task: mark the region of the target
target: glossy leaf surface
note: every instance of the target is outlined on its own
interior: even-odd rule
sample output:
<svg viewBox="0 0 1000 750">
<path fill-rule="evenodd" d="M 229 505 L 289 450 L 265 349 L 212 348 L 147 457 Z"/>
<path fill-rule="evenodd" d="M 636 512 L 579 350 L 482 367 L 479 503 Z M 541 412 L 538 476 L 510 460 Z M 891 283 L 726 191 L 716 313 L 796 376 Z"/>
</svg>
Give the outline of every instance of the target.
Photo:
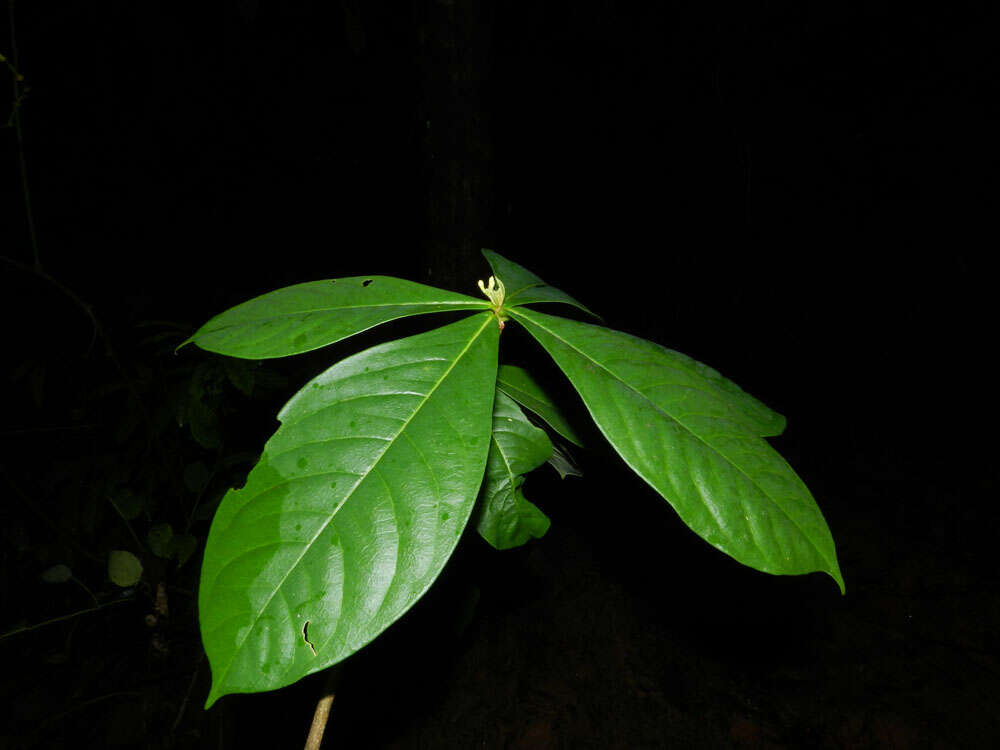
<svg viewBox="0 0 1000 750">
<path fill-rule="evenodd" d="M 426 313 L 484 309 L 490 305 L 487 301 L 392 277 L 368 276 L 315 281 L 277 289 L 236 306 L 212 318 L 181 346 L 192 342 L 204 349 L 228 356 L 249 359 L 263 359 L 287 356 L 317 349 L 389 321 L 409 316 Z"/>
<path fill-rule="evenodd" d="M 711 369 L 653 343 L 609 329 L 546 315 L 529 309 L 515 308 L 510 316 L 523 324 L 552 356 L 580 394 L 597 425 L 626 463 L 670 503 L 687 525 L 709 543 L 750 567 L 778 575 L 826 571 L 844 589 L 832 537 L 822 514 L 804 483 L 761 436 L 776 433 L 785 421 Z"/>
<path fill-rule="evenodd" d="M 371 641 L 420 598 L 442 570 L 470 516 L 482 479 L 490 443 L 499 333 L 494 316 L 484 313 L 423 334 L 377 346 L 339 362 L 306 385 L 279 413 L 280 425 L 242 489 L 229 491 L 216 513 L 207 542 L 199 598 L 202 634 L 214 681 L 207 705 L 228 693 L 262 691 L 282 687 L 341 660 Z"/>
<path fill-rule="evenodd" d="M 548 284 L 532 272 L 491 250 L 483 249 L 482 252 L 492 268 L 494 275 L 502 281 L 506 288 L 506 298 L 505 307 L 512 307 L 533 303 L 560 303 L 572 305 L 600 321 L 600 317 L 566 293 Z"/>
<path fill-rule="evenodd" d="M 552 454 L 553 447 L 545 431 L 532 425 L 514 401 L 503 393 L 497 390 L 494 406 L 491 442 L 477 520 L 477 529 L 481 536 L 494 547 L 501 550 L 521 546 L 531 538 L 541 538 L 551 525 L 544 513 L 523 496 L 524 474 L 546 462 Z"/>
<path fill-rule="evenodd" d="M 583 445 L 581 440 L 551 398 L 530 374 L 522 368 L 509 365 L 501 365 L 498 370 L 497 388 L 514 400 L 540 417 L 561 436 L 578 446 Z"/>
</svg>

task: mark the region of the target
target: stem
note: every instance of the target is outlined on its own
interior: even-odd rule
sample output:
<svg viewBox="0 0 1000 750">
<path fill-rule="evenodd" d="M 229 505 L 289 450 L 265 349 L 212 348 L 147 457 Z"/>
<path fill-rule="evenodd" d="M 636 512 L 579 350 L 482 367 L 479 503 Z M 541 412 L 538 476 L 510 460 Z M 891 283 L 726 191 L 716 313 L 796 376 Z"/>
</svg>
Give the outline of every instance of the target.
<svg viewBox="0 0 1000 750">
<path fill-rule="evenodd" d="M 140 552 L 146 554 L 145 548 L 129 521 L 120 510 L 112 497 L 108 496 L 107 498 L 109 503 L 110 503 L 124 523 L 137 545 Z"/>
<path fill-rule="evenodd" d="M 90 597 L 93 601 L 96 606 L 100 606 L 100 602 L 90 589 L 78 578 L 75 575 L 71 575 L 71 580 L 80 586 Z"/>
<path fill-rule="evenodd" d="M 0 467 L 0 472 L 10 487 L 22 502 L 23 507 L 38 518 L 59 537 L 85 557 L 101 565 L 107 564 L 104 560 L 77 542 L 70 533 L 59 526 L 37 507 L 37 504 L 20 489 L 7 472 L 5 467 Z"/>
<path fill-rule="evenodd" d="M 0 640 L 25 632 L 31 631 L 58 622 L 68 620 L 87 613 L 97 611 L 115 605 L 132 601 L 132 599 L 118 599 L 99 605 L 57 617 L 29 626 L 24 626 L 2 634 L 0 634 Z"/>
<path fill-rule="evenodd" d="M 35 746 L 34 739 L 42 735 L 63 719 L 78 711 L 98 703 L 111 699 L 126 696 L 142 696 L 142 691 L 121 691 L 92 698 L 53 716 L 48 716 L 42 724 L 28 735 L 28 741 L 24 746 Z"/>
<path fill-rule="evenodd" d="M 204 652 L 202 652 L 190 681 L 186 692 L 180 706 L 176 717 L 171 727 L 171 732 L 176 732 L 180 724 L 190 697 L 192 691 L 205 656 Z"/>
<path fill-rule="evenodd" d="M 317 703 L 309 733 L 303 750 L 320 750 L 331 708 L 335 695 L 335 691 L 340 675 L 340 666 L 336 665 L 327 670 L 327 675 L 321 696 Z"/>
<path fill-rule="evenodd" d="M 330 692 L 322 696 L 318 702 L 315 710 L 313 719 L 308 736 L 306 741 L 304 750 L 320 750 L 332 703 L 334 699 L 334 693 Z"/>
<path fill-rule="evenodd" d="M 27 169 L 22 126 L 20 114 L 20 104 L 23 94 L 22 89 L 23 85 L 20 74 L 12 75 L 13 99 L 13 106 L 12 119 L 16 135 L 18 162 L 22 185 L 29 239 L 33 254 L 34 270 L 38 273 L 42 273 L 42 267 L 32 206 L 27 176 Z M 8 17 L 10 33 L 10 61 L 14 70 L 20 70 L 16 41 L 15 27 L 14 0 L 8 0 Z"/>
<path fill-rule="evenodd" d="M 32 273 L 51 284 L 68 297 L 85 312 L 91 322 L 92 330 L 91 340 L 85 356 L 89 355 L 99 335 L 104 339 L 106 353 L 110 354 L 110 342 L 104 337 L 104 333 L 90 305 L 71 289 L 38 267 L 32 267 L 6 255 L 0 255 L 0 260 L 7 263 L 28 273 Z"/>
</svg>

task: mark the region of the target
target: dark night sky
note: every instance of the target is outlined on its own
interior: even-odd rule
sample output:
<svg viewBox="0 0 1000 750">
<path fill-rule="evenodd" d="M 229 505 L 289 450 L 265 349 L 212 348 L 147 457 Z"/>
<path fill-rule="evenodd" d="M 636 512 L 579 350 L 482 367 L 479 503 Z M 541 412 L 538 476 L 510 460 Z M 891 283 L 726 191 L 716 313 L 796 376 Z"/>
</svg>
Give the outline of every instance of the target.
<svg viewBox="0 0 1000 750">
<path fill-rule="evenodd" d="M 996 467 L 985 433 L 995 404 L 984 361 L 994 342 L 993 279 L 987 275 L 996 202 L 995 8 L 982 2 L 896 10 L 886 3 L 802 7 L 800 3 L 612 3 L 456 4 L 472 33 L 465 59 L 476 73 L 465 97 L 435 42 L 442 3 L 231 0 L 190 5 L 163 2 L 27 3 L 17 5 L 18 64 L 31 90 L 22 107 L 28 173 L 43 268 L 90 303 L 117 347 L 128 353 L 138 321 L 170 320 L 194 327 L 228 306 L 287 283 L 371 273 L 434 281 L 470 294 L 488 269 L 475 248 L 492 246 L 603 314 L 609 326 L 646 337 L 711 364 L 789 417 L 789 432 L 775 443 L 812 487 L 835 532 L 849 593 L 874 536 L 918 541 L 933 556 L 981 564 L 994 543 Z M 48 283 L 6 266 L 0 275 L 12 359 L 42 358 L 67 372 L 86 365 L 90 326 L 78 309 Z M 0 255 L 31 263 L 13 128 L 0 133 Z M 472 179 L 475 211 L 442 228 L 439 193 Z M 54 418 L 27 409 L 23 392 L 9 391 L 11 422 L 16 428 Z M 451 130 L 474 126 L 478 149 L 467 162 L 449 151 Z M 865 487 L 890 475 L 899 491 L 872 512 Z M 446 259 L 432 249 L 461 236 L 461 255 Z M 514 334 L 509 350 L 528 357 L 532 348 Z M 616 481 L 599 458 L 597 488 Z M 6 25 L 0 22 L 0 51 L 10 56 Z M 943 522 L 955 532 L 936 536 L 927 529 Z"/>
<path fill-rule="evenodd" d="M 822 432 L 843 430 L 845 418 L 864 421 L 884 443 L 900 421 L 941 432 L 967 430 L 973 409 L 958 404 L 971 390 L 943 386 L 977 354 L 986 310 L 984 211 L 995 194 L 989 128 L 996 105 L 986 86 L 989 23 L 966 7 L 897 15 L 876 4 L 858 12 L 768 4 L 635 6 L 545 3 L 531 9 L 497 8 L 476 60 L 482 75 L 473 106 L 493 157 L 467 168 L 490 172 L 484 212 L 468 228 L 467 269 L 437 269 L 449 285 L 470 293 L 487 268 L 474 249 L 492 246 L 598 309 L 612 326 L 643 335 L 707 361 Z M 79 292 L 116 331 L 148 318 L 198 323 L 221 309 L 285 283 L 369 272 L 427 280 L 430 257 L 428 129 L 446 128 L 458 97 L 439 107 L 421 59 L 428 18 L 422 9 L 366 4 L 360 17 L 345 4 L 243 2 L 201 7 L 196 16 L 172 4 L 27 5 L 19 9 L 18 44 L 31 91 L 24 109 L 29 174 L 44 268 Z M 17 347 L 58 345 L 70 355 L 87 341 L 86 321 L 62 308 L 43 338 L 16 327 Z M 4 254 L 29 260 L 16 169 L 5 169 Z M 15 273 L 6 284 L 35 321 L 66 303 L 39 284 Z M 915 450 L 940 450 L 904 429 Z M 6 161 L 13 158 L 12 132 L 7 130 Z"/>
</svg>

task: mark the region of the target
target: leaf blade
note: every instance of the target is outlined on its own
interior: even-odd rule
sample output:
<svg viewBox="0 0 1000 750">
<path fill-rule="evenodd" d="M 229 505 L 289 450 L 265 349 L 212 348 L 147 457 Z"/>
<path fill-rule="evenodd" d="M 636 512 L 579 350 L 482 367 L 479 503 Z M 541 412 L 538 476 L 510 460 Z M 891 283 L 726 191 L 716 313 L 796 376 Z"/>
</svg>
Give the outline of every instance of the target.
<svg viewBox="0 0 1000 750">
<path fill-rule="evenodd" d="M 300 390 L 278 415 L 282 422 L 242 489 L 229 491 L 219 507 L 207 541 L 199 599 L 203 640 L 214 673 L 207 707 L 227 693 L 275 689 L 343 659 L 376 637 L 419 599 L 441 571 L 471 513 L 487 457 L 499 330 L 490 314 L 480 314 L 427 333 L 374 347 L 335 364 Z"/>
<path fill-rule="evenodd" d="M 560 435 L 579 447 L 583 447 L 582 441 L 549 395 L 525 369 L 505 364 L 499 367 L 497 379 L 497 388 L 515 401 L 540 417 Z"/>
<path fill-rule="evenodd" d="M 530 538 L 541 538 L 550 526 L 549 518 L 523 495 L 524 475 L 546 462 L 552 454 L 553 446 L 545 432 L 531 424 L 513 400 L 498 389 L 495 397 L 490 448 L 486 469 L 486 476 L 480 495 L 477 523 L 477 532 L 498 551 L 524 545 Z"/>
<path fill-rule="evenodd" d="M 515 307 L 526 304 L 539 303 L 559 303 L 571 305 L 599 320 L 599 316 L 566 293 L 548 284 L 531 271 L 491 250 L 483 249 L 482 253 L 490 265 L 496 277 L 502 281 L 506 288 L 505 307 Z"/>
<path fill-rule="evenodd" d="M 177 348 L 193 343 L 206 350 L 241 359 L 264 359 L 288 356 L 318 349 L 386 322 L 408 316 L 427 313 L 484 309 L 490 305 L 487 301 L 393 277 L 367 276 L 308 282 L 277 289 L 242 303 L 213 317 Z"/>
<path fill-rule="evenodd" d="M 763 440 L 758 424 L 743 411 L 746 403 L 728 400 L 710 385 L 699 388 L 688 369 L 667 367 L 662 360 L 644 360 L 657 345 L 615 331 L 526 310 L 511 312 L 547 350 L 574 385 L 603 434 L 630 467 L 663 496 L 692 530 L 712 545 L 746 565 L 773 574 L 796 574 L 825 571 L 844 589 L 832 536 L 809 490 L 780 455 Z"/>
</svg>

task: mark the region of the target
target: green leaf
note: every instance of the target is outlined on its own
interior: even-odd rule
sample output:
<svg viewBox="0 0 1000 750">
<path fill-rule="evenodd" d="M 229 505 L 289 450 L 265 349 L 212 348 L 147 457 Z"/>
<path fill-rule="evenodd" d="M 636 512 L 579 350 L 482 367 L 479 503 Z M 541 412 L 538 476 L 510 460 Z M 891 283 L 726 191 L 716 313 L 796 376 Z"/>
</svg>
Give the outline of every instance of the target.
<svg viewBox="0 0 1000 750">
<path fill-rule="evenodd" d="M 514 401 L 497 390 L 494 404 L 492 434 L 485 481 L 482 489 L 477 522 L 477 529 L 481 536 L 495 548 L 501 550 L 523 545 L 531 538 L 541 538 L 547 531 L 551 523 L 545 514 L 525 498 L 521 489 L 525 474 L 543 464 L 552 454 L 553 447 L 545 431 L 532 425 Z"/>
<path fill-rule="evenodd" d="M 255 368 L 260 366 L 256 363 L 230 357 L 226 357 L 222 362 L 224 371 L 230 383 L 246 396 L 251 396 L 253 391 L 255 371 Z"/>
<path fill-rule="evenodd" d="M 571 305 L 599 320 L 601 318 L 566 293 L 549 285 L 532 272 L 491 250 L 483 249 L 482 252 L 490 265 L 495 276 L 502 281 L 506 289 L 504 308 L 516 307 L 525 304 L 538 303 L 561 303 Z"/>
<path fill-rule="evenodd" d="M 202 492 L 211 479 L 212 473 L 203 461 L 198 460 L 185 466 L 183 473 L 183 482 L 187 490 L 194 494 L 198 494 Z"/>
<path fill-rule="evenodd" d="M 196 537 L 189 533 L 174 535 L 172 543 L 172 553 L 176 556 L 178 568 L 182 566 L 190 559 L 197 547 L 198 541 Z"/>
<path fill-rule="evenodd" d="M 448 560 L 472 511 L 489 450 L 499 331 L 494 315 L 484 313 L 423 334 L 377 346 L 335 364 L 300 390 L 278 414 L 281 423 L 241 490 L 230 490 L 221 503 L 207 539 L 199 596 L 201 631 L 214 676 L 206 707 L 225 694 L 277 689 L 344 659 L 371 641 L 424 594 Z"/>
<path fill-rule="evenodd" d="M 137 557 L 132 552 L 121 550 L 114 550 L 109 553 L 108 571 L 110 579 L 115 585 L 125 588 L 132 586 L 138 583 L 142 576 L 143 566 Z"/>
<path fill-rule="evenodd" d="M 168 523 L 160 523 L 151 527 L 147 535 L 147 541 L 150 551 L 159 558 L 170 558 L 174 551 L 173 543 L 174 537 L 172 526 Z"/>
<path fill-rule="evenodd" d="M 45 570 L 41 575 L 42 580 L 47 583 L 63 583 L 69 581 L 72 577 L 72 572 L 69 566 L 62 564 L 57 564 Z"/>
<path fill-rule="evenodd" d="M 144 508 L 144 499 L 126 488 L 117 492 L 109 498 L 112 504 L 123 519 L 130 521 L 138 517 Z"/>
<path fill-rule="evenodd" d="M 275 290 L 236 306 L 214 317 L 182 344 L 194 343 L 203 349 L 242 359 L 262 359 L 282 357 L 315 350 L 389 321 L 418 314 L 489 308 L 487 301 L 392 277 L 368 276 L 307 282 Z"/>
<path fill-rule="evenodd" d="M 497 388 L 514 400 L 537 415 L 553 428 L 560 435 L 581 448 L 583 443 L 550 397 L 527 371 L 522 368 L 509 365 L 501 365 L 498 371 Z"/>
<path fill-rule="evenodd" d="M 773 574 L 799 574 L 824 570 L 844 589 L 832 537 L 822 514 L 804 483 L 760 435 L 770 434 L 775 425 L 766 407 L 734 387 L 721 386 L 716 371 L 690 366 L 694 362 L 648 341 L 600 327 L 521 309 L 511 312 L 553 357 L 580 394 L 597 425 L 628 465 L 670 503 L 687 525 L 709 543 L 748 566 Z"/>
<path fill-rule="evenodd" d="M 211 450 L 217 448 L 221 443 L 221 429 L 215 408 L 219 387 L 218 374 L 210 363 L 200 363 L 193 373 L 188 387 L 187 398 L 183 407 L 182 422 L 187 424 L 194 439 L 203 447 Z"/>
</svg>

